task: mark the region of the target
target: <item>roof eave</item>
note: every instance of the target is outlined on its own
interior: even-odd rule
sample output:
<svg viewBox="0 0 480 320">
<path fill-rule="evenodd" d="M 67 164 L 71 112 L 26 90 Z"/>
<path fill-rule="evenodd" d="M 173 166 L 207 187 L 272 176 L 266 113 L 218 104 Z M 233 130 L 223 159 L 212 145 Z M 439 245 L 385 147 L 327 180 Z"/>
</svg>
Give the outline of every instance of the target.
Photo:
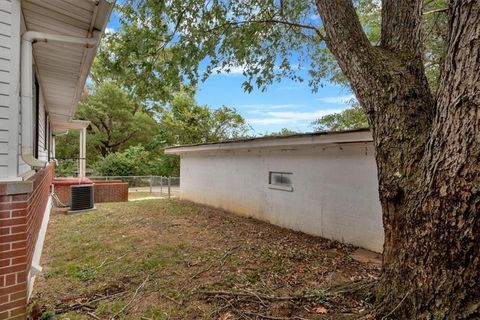
<svg viewBox="0 0 480 320">
<path fill-rule="evenodd" d="M 312 134 L 304 134 L 282 137 L 269 137 L 257 138 L 241 141 L 231 141 L 207 144 L 203 144 L 195 145 L 170 147 L 165 149 L 165 154 L 172 155 L 179 155 L 189 153 L 193 153 L 215 151 L 223 151 L 246 150 L 269 148 L 290 148 L 310 146 L 321 145 L 328 145 L 352 143 L 364 143 L 373 141 L 370 130 L 351 130 L 353 131 L 335 132 L 328 132 Z"/>
<path fill-rule="evenodd" d="M 99 45 L 98 43 L 94 50 L 85 50 L 82 67 L 77 86 L 75 95 L 72 106 L 71 119 L 76 110 L 78 102 L 80 101 L 81 97 L 86 81 L 91 69 L 93 62 L 98 50 Z M 111 2 L 107 0 L 100 0 L 98 4 L 97 10 L 95 14 L 95 20 L 92 25 L 93 27 L 92 36 L 94 32 L 100 32 L 99 43 L 107 25 L 111 14 L 114 8 L 115 4 L 115 0 Z"/>
</svg>

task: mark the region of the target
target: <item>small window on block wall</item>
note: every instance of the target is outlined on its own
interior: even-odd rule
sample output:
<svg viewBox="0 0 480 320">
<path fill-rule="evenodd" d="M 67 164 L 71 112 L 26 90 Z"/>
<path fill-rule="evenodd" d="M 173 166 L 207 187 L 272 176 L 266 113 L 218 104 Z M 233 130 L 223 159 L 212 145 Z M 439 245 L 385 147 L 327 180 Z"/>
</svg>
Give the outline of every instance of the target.
<svg viewBox="0 0 480 320">
<path fill-rule="evenodd" d="M 292 192 L 293 190 L 292 180 L 293 174 L 290 172 L 278 172 L 270 171 L 269 174 L 269 179 L 268 188 L 278 190 L 287 191 Z"/>
</svg>

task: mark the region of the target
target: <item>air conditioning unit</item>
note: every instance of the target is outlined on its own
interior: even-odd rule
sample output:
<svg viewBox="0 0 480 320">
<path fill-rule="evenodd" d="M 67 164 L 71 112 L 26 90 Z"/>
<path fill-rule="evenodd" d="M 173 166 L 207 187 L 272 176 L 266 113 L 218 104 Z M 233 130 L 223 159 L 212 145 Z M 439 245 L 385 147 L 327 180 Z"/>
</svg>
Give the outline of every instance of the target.
<svg viewBox="0 0 480 320">
<path fill-rule="evenodd" d="M 72 185 L 70 192 L 70 212 L 74 212 L 94 209 L 94 184 L 81 184 L 79 185 Z"/>
</svg>

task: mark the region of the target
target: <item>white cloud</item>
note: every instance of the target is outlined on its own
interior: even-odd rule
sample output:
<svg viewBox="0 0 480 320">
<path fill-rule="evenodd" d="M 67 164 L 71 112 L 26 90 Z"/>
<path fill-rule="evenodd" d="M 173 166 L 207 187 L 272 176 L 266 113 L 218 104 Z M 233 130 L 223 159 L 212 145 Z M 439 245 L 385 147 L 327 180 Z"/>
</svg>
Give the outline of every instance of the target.
<svg viewBox="0 0 480 320">
<path fill-rule="evenodd" d="M 311 112 L 294 112 L 296 111 L 277 112 L 271 111 L 262 113 L 263 117 L 261 118 L 252 118 L 246 119 L 247 123 L 254 125 L 275 125 L 286 124 L 290 125 L 295 124 L 299 124 L 306 121 L 310 122 L 328 114 L 336 113 L 340 112 L 346 108 L 338 108 L 336 109 L 324 109 Z"/>
<path fill-rule="evenodd" d="M 114 28 L 108 27 L 106 28 L 105 29 L 105 34 L 112 34 L 116 32 L 116 30 Z"/>
<path fill-rule="evenodd" d="M 248 70 L 252 71 L 255 67 L 258 67 L 258 69 L 262 69 L 262 65 L 261 64 L 253 65 L 248 65 L 244 64 L 242 65 L 229 65 L 221 67 L 220 66 L 213 68 L 212 69 L 212 75 L 220 75 L 233 76 L 237 76 L 242 75 Z M 278 66 L 275 66 L 272 68 L 276 71 L 280 70 Z M 292 70 L 293 68 L 295 66 L 292 66 Z"/>
<path fill-rule="evenodd" d="M 212 75 L 227 75 L 234 76 L 243 75 L 243 74 L 246 69 L 246 67 L 244 66 L 227 66 L 225 67 L 216 67 L 212 69 Z"/>
<path fill-rule="evenodd" d="M 293 85 L 291 86 L 285 86 L 277 87 L 276 90 L 279 91 L 292 91 L 302 89 L 300 88 L 302 87 Z"/>
<path fill-rule="evenodd" d="M 249 110 L 246 112 L 251 113 L 262 113 L 262 114 L 270 110 L 286 109 L 290 109 L 299 108 L 303 107 L 305 105 L 297 104 L 246 104 L 242 105 L 238 105 L 238 108 L 243 108 Z"/>
<path fill-rule="evenodd" d="M 349 103 L 352 99 L 356 99 L 355 96 L 356 95 L 350 94 L 352 95 L 338 96 L 333 96 L 317 98 L 316 100 L 322 102 L 330 104 L 345 104 Z"/>
</svg>

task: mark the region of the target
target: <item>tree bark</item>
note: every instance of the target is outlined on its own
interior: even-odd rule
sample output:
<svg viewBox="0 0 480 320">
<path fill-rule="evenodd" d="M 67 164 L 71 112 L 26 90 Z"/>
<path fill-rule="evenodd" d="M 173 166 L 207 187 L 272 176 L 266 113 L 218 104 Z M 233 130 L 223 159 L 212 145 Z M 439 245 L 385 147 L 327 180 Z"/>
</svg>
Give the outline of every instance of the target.
<svg viewBox="0 0 480 320">
<path fill-rule="evenodd" d="M 374 140 L 385 235 L 383 272 L 376 291 L 378 317 L 392 319 L 480 319 L 480 163 L 480 2 L 475 0 L 450 1 L 449 35 L 441 81 L 436 97 L 431 93 L 423 70 L 421 28 L 422 0 L 382 0 L 382 33 L 380 46 L 374 47 L 368 42 L 357 17 L 351 0 L 318 0 L 317 5 L 326 33 L 326 42 L 352 86 L 361 104 L 367 112 Z"/>
</svg>

